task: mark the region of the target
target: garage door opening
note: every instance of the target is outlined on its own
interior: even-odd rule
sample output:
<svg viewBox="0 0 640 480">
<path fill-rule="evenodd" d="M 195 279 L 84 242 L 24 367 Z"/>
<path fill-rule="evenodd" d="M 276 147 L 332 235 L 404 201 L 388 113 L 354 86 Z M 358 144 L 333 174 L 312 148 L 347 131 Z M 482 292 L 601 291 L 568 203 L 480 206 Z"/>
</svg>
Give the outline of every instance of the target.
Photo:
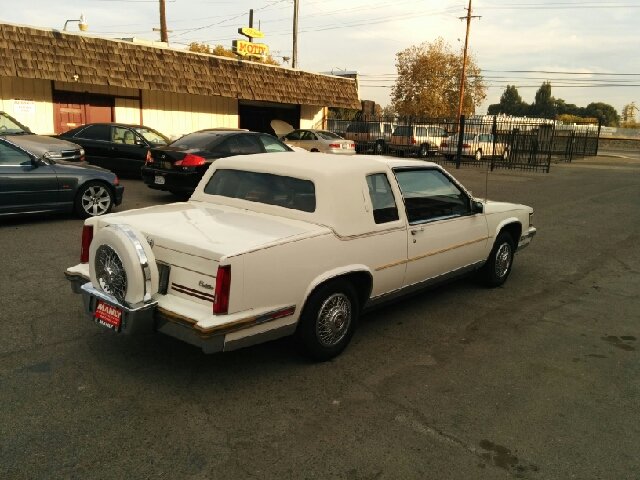
<svg viewBox="0 0 640 480">
<path fill-rule="evenodd" d="M 265 133 L 276 136 L 276 134 L 271 126 L 271 120 L 280 120 L 288 123 L 296 129 L 300 127 L 300 106 L 265 102 L 255 102 L 241 101 L 239 104 L 239 127 L 245 129 L 258 132 Z"/>
</svg>

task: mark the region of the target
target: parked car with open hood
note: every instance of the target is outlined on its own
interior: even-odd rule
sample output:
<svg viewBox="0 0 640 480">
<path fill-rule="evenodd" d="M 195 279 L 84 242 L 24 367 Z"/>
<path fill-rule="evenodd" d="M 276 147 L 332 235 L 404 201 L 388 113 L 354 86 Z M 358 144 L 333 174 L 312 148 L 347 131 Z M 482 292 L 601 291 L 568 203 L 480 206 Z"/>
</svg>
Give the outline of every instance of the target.
<svg viewBox="0 0 640 480">
<path fill-rule="evenodd" d="M 183 136 L 169 145 L 149 150 L 146 163 L 141 170 L 144 183 L 153 189 L 168 191 L 180 196 L 190 195 L 195 189 L 212 162 L 222 158 L 240 155 L 247 155 L 280 152 L 292 152 L 292 149 L 271 135 L 236 129 L 206 129 Z"/>
<path fill-rule="evenodd" d="M 81 263 L 65 271 L 74 292 L 81 294 L 87 316 L 103 326 L 125 334 L 162 332 L 202 348 L 206 353 L 231 350 L 293 334 L 305 352 L 317 360 L 327 360 L 339 354 L 352 339 L 360 313 L 367 308 L 474 271 L 490 288 L 504 284 L 510 273 L 516 251 L 527 246 L 537 231 L 532 224 L 532 208 L 522 205 L 476 199 L 439 165 L 421 161 L 357 155 L 346 161 L 338 157 L 282 152 L 265 159 L 256 154 L 219 160 L 210 165 L 189 201 L 118 213 L 86 221 L 82 236 Z"/>
<path fill-rule="evenodd" d="M 171 142 L 168 138 L 159 132 L 146 126 L 111 123 L 94 123 L 80 126 L 62 134 L 57 137 L 74 142 L 82 146 L 85 152 L 85 159 L 88 163 L 102 167 L 122 175 L 126 174 L 139 176 L 141 167 L 145 164 L 148 150 L 166 145 Z"/>
<path fill-rule="evenodd" d="M 0 111 L 0 137 L 10 138 L 11 142 L 27 150 L 32 154 L 40 158 L 70 161 L 82 161 L 86 152 L 79 145 L 53 137 L 33 134 L 28 127 L 21 124 L 7 113 Z"/>
<path fill-rule="evenodd" d="M 99 216 L 110 212 L 115 205 L 119 205 L 122 201 L 124 187 L 120 185 L 117 176 L 111 172 L 79 162 L 71 162 L 42 154 L 38 149 L 30 151 L 15 142 L 16 138 L 25 138 L 12 136 L 0 136 L 0 216 L 27 213 L 52 212 L 74 212 L 81 217 Z"/>
</svg>

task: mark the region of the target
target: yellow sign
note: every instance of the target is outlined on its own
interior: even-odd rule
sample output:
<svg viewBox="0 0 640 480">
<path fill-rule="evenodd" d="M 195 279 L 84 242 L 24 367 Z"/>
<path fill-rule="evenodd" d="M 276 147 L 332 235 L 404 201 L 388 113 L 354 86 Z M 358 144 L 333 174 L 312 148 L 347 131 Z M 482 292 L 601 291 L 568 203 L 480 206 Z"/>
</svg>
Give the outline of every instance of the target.
<svg viewBox="0 0 640 480">
<path fill-rule="evenodd" d="M 243 40 L 233 40 L 233 49 L 235 53 L 241 56 L 255 56 L 259 57 L 264 55 L 266 57 L 269 53 L 269 48 L 267 45 L 248 42 Z"/>
<path fill-rule="evenodd" d="M 252 28 L 239 28 L 238 31 L 239 34 L 246 36 L 250 38 L 264 38 L 264 33 L 256 29 Z"/>
</svg>

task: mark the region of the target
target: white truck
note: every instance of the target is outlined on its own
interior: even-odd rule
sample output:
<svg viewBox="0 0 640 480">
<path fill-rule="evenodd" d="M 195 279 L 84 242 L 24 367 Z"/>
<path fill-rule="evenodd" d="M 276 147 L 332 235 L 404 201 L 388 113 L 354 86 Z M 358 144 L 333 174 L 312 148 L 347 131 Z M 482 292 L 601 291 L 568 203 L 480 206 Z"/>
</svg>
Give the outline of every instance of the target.
<svg viewBox="0 0 640 480">
<path fill-rule="evenodd" d="M 515 252 L 529 244 L 536 231 L 532 224 L 532 208 L 523 205 L 477 200 L 440 166 L 422 161 L 369 156 L 353 156 L 347 163 L 339 157 L 290 153 L 233 157 L 216 161 L 207 171 L 189 201 L 121 212 L 87 220 L 83 229 L 81 263 L 64 272 L 75 293 L 81 293 L 87 315 L 99 324 L 124 334 L 160 332 L 201 347 L 207 353 L 230 350 L 293 334 L 305 351 L 316 360 L 327 360 L 337 355 L 350 343 L 361 311 L 396 297 L 475 271 L 488 286 L 502 285 L 510 274 Z"/>
</svg>

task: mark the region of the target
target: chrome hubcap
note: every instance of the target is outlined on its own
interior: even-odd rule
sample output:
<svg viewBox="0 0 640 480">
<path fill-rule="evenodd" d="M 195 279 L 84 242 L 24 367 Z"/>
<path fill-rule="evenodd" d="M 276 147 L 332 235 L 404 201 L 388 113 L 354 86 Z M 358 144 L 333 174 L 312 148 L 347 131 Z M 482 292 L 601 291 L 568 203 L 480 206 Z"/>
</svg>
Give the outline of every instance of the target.
<svg viewBox="0 0 640 480">
<path fill-rule="evenodd" d="M 85 212 L 90 215 L 95 216 L 103 214 L 107 212 L 111 203 L 111 199 L 108 191 L 103 186 L 90 186 L 84 193 L 82 197 L 82 206 Z"/>
<path fill-rule="evenodd" d="M 321 344 L 326 347 L 332 347 L 338 344 L 345 336 L 349 328 L 351 321 L 351 304 L 347 296 L 341 293 L 336 293 L 327 298 L 323 303 L 319 311 L 316 324 L 316 335 Z"/>
<path fill-rule="evenodd" d="M 124 302 L 127 285 L 126 274 L 121 259 L 112 247 L 106 245 L 102 245 L 96 250 L 95 263 L 95 270 L 97 279 L 101 289 L 106 293 L 112 295 L 121 302 Z"/>
<path fill-rule="evenodd" d="M 495 269 L 495 273 L 497 278 L 503 278 L 508 272 L 511 261 L 511 246 L 507 243 L 503 243 L 499 248 L 496 254 Z"/>
</svg>

